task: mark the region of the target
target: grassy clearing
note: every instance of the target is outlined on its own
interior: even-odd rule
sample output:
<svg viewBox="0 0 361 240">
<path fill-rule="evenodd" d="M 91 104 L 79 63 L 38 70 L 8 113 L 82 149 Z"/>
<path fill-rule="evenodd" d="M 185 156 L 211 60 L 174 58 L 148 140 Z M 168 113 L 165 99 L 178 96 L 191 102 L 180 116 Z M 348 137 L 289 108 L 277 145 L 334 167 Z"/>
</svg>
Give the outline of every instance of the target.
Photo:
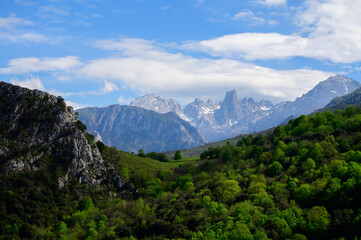
<svg viewBox="0 0 361 240">
<path fill-rule="evenodd" d="M 153 172 L 163 171 L 180 167 L 186 164 L 195 165 L 196 165 L 196 162 L 200 160 L 199 156 L 194 157 L 184 158 L 180 160 L 171 160 L 168 162 L 162 162 L 153 159 L 140 157 L 136 155 L 127 152 L 119 151 L 120 162 L 119 163 L 127 167 L 132 170 L 139 169 L 146 169 Z"/>
<path fill-rule="evenodd" d="M 235 146 L 239 140 L 243 138 L 243 137 L 247 135 L 241 135 L 233 138 L 217 142 L 209 143 L 205 145 L 200 146 L 195 148 L 190 149 L 182 150 L 181 151 L 182 156 L 187 158 L 198 157 L 199 157 L 202 152 L 207 150 L 211 147 L 220 147 L 226 145 L 226 144 L 229 140 L 233 146 L 234 145 Z"/>
</svg>

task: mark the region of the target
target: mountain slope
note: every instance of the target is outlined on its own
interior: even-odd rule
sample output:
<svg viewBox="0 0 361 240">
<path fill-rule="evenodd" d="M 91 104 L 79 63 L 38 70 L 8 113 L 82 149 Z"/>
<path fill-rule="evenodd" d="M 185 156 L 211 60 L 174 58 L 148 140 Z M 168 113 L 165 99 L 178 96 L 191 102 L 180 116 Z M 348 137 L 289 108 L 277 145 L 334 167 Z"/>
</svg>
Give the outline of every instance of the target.
<svg viewBox="0 0 361 240">
<path fill-rule="evenodd" d="M 361 104 L 361 88 L 358 88 L 351 93 L 341 97 L 337 97 L 333 99 L 332 100 L 322 111 L 332 110 L 339 109 L 345 109 L 351 106 L 357 105 Z"/>
<path fill-rule="evenodd" d="M 347 94 L 351 92 L 361 86 L 359 82 L 353 79 L 340 75 L 336 75 L 325 80 L 316 85 L 315 87 L 305 94 L 298 98 L 294 101 L 283 102 L 276 105 L 268 111 L 267 117 L 262 119 L 256 123 L 255 127 L 251 130 L 258 131 L 277 126 L 283 122 L 288 118 L 291 117 L 295 118 L 303 114 L 307 115 L 318 109 L 325 107 L 333 98 Z"/>
<path fill-rule="evenodd" d="M 160 152 L 186 148 L 190 148 L 207 143 L 199 134 L 197 130 L 188 123 L 180 118 L 178 115 L 172 112 L 164 114 L 160 114 L 150 110 L 146 110 L 142 108 L 131 106 L 111 105 L 111 106 L 100 108 L 86 108 L 78 110 L 79 115 L 79 119 L 85 123 L 90 131 L 97 131 L 101 136 L 106 145 L 115 146 L 120 149 L 131 152 L 136 152 L 140 149 L 143 149 L 147 152 L 153 151 Z"/>
<path fill-rule="evenodd" d="M 63 99 L 38 90 L 33 91 L 6 83 L 0 81 L 0 170 L 3 174 L 8 175 L 20 172 L 29 172 L 39 170 L 43 170 L 51 172 L 58 171 L 58 184 L 61 188 L 72 179 L 76 179 L 81 183 L 85 183 L 98 188 L 102 185 L 113 181 L 117 177 L 114 173 L 111 180 L 106 177 L 113 172 L 112 167 L 105 164 L 94 142 L 91 144 L 91 138 L 85 133 L 86 128 L 71 112 L 72 109 L 66 106 Z"/>
<path fill-rule="evenodd" d="M 204 101 L 198 98 L 197 98 L 193 101 L 195 102 L 190 103 L 185 106 L 184 113 L 187 117 L 188 118 L 194 120 L 198 119 L 205 115 L 211 114 L 215 113 L 213 112 L 221 107 L 212 100 L 213 99 L 208 99 L 207 102 Z"/>
</svg>

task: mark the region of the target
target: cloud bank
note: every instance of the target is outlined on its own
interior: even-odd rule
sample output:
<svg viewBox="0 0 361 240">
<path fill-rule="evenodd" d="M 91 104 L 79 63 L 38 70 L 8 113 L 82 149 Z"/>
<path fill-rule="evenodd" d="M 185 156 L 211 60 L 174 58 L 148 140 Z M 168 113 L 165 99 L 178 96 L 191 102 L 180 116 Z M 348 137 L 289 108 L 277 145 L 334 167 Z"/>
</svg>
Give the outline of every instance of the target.
<svg viewBox="0 0 361 240">
<path fill-rule="evenodd" d="M 182 47 L 189 50 L 205 52 L 213 56 L 223 57 L 242 58 L 248 60 L 261 60 L 282 59 L 294 57 L 303 57 L 321 60 L 327 60 L 336 63 L 351 63 L 361 61 L 361 15 L 359 11 L 361 8 L 361 1 L 355 0 L 338 0 L 320 1 L 310 0 L 306 2 L 303 10 L 298 12 L 295 21 L 301 31 L 288 35 L 277 33 L 243 33 L 226 35 L 213 39 L 201 41 L 196 41 L 185 43 Z M 242 12 L 235 16 L 244 17 L 247 12 Z M 267 1 L 270 3 L 283 2 L 281 1 Z"/>
<path fill-rule="evenodd" d="M 145 94 L 151 92 L 168 98 L 173 97 L 183 104 L 190 102 L 194 97 L 211 98 L 221 101 L 226 91 L 236 89 L 241 96 L 249 96 L 270 99 L 276 102 L 293 99 L 312 88 L 320 81 L 329 77 L 332 73 L 308 69 L 278 70 L 263 67 L 233 59 L 222 58 L 218 59 L 210 58 L 199 58 L 179 53 L 172 53 L 152 42 L 141 39 L 122 39 L 120 40 L 110 40 L 98 41 L 95 45 L 100 48 L 115 52 L 114 56 L 90 60 L 85 62 L 74 56 L 70 56 L 59 58 L 19 58 L 10 60 L 8 66 L 0 69 L 0 73 L 7 74 L 15 74 L 47 71 L 51 73 L 55 72 L 60 75 L 65 74 L 68 78 L 73 80 L 82 79 L 98 82 L 104 86 L 97 91 L 83 92 L 77 95 L 104 94 L 119 90 L 118 86 L 124 89 L 129 89 L 138 94 Z M 76 93 L 62 93 L 68 96 L 76 95 Z M 119 102 L 125 102 L 123 98 Z"/>
</svg>

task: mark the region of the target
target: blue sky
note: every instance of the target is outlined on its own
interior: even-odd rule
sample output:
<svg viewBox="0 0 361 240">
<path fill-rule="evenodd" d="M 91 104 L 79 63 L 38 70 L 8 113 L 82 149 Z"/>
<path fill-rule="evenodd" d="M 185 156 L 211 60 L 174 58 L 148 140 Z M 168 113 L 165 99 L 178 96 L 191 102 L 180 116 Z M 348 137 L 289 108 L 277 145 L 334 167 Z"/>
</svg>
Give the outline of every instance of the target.
<svg viewBox="0 0 361 240">
<path fill-rule="evenodd" d="M 136 97 L 149 93 L 154 93 L 165 98 L 173 98 L 184 106 L 196 97 L 222 100 L 227 90 L 236 89 L 240 97 L 253 97 L 257 99 L 269 99 L 275 103 L 286 100 L 293 100 L 309 90 L 319 82 L 335 74 L 343 74 L 357 80 L 361 80 L 361 2 L 357 0 L 308 0 L 304 1 L 288 0 L 167 0 L 78 0 L 72 1 L 0 0 L 0 79 L 7 82 L 60 95 L 76 108 L 83 106 L 102 106 L 119 103 L 126 104 Z"/>
</svg>

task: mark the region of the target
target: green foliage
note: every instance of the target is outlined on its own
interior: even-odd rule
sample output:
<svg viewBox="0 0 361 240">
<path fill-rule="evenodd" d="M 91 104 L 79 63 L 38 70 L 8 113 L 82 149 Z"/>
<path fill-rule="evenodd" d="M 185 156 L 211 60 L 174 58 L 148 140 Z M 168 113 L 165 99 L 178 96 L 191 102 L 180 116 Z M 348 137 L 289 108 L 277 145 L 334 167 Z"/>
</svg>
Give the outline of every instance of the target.
<svg viewBox="0 0 361 240">
<path fill-rule="evenodd" d="M 77 120 L 76 123 L 76 127 L 83 132 L 86 132 L 87 128 L 85 124 L 84 124 L 79 120 Z"/>
<path fill-rule="evenodd" d="M 226 180 L 226 181 L 219 183 L 219 184 L 216 190 L 216 195 L 217 195 L 219 200 L 225 203 L 229 203 L 234 201 L 240 194 L 242 190 L 237 181 L 233 180 Z"/>
<path fill-rule="evenodd" d="M 322 162 L 324 158 L 323 149 L 320 145 L 321 144 L 317 143 L 316 144 L 315 143 L 309 151 L 308 150 L 307 156 L 311 158 L 317 162 Z"/>
<path fill-rule="evenodd" d="M 327 211 L 325 207 L 321 206 L 315 206 L 313 207 L 312 207 L 307 216 L 308 226 L 309 231 L 319 233 L 323 233 L 327 231 L 329 227 L 331 219 L 330 220 L 330 215 Z"/>
<path fill-rule="evenodd" d="M 178 160 L 182 159 L 182 158 L 181 154 L 179 150 L 177 150 L 174 156 L 174 160 Z"/>
<path fill-rule="evenodd" d="M 273 176 L 275 176 L 282 172 L 283 168 L 283 167 L 278 161 L 274 161 L 270 166 L 270 174 Z"/>
<path fill-rule="evenodd" d="M 147 153 L 146 156 L 146 157 L 161 161 L 161 162 L 165 162 L 169 161 L 168 157 L 165 153 L 161 153 L 149 152 L 151 153 Z"/>
<path fill-rule="evenodd" d="M 138 156 L 142 157 L 146 157 L 146 155 L 143 149 L 140 149 L 138 152 Z"/>
<path fill-rule="evenodd" d="M 55 173 L 40 171 L 1 177 L 0 186 L 0 236 L 5 239 L 200 239 L 353 239 L 361 234 L 361 197 L 360 193 L 361 179 L 361 131 L 359 127 L 360 109 L 355 108 L 344 111 L 318 113 L 309 117 L 303 116 L 292 120 L 286 125 L 277 127 L 271 134 L 248 135 L 239 140 L 234 147 L 230 142 L 221 147 L 211 147 L 201 153 L 201 158 L 160 161 L 148 157 L 160 157 L 155 153 L 146 154 L 140 150 L 138 155 L 122 152 L 98 142 L 96 144 L 107 164 L 114 164 L 120 176 L 126 182 L 123 193 L 115 192 L 111 185 L 108 191 L 92 189 L 73 181 L 62 189 L 58 189 L 57 182 L 59 171 Z"/>
<path fill-rule="evenodd" d="M 88 196 L 84 198 L 81 202 L 80 207 L 81 205 L 81 210 L 84 210 L 82 211 L 87 210 L 93 208 L 94 206 L 93 202 L 91 197 Z"/>
<path fill-rule="evenodd" d="M 61 221 L 56 225 L 55 230 L 56 235 L 60 238 L 66 238 L 66 235 L 68 231 L 68 228 L 65 222 Z"/>
</svg>

